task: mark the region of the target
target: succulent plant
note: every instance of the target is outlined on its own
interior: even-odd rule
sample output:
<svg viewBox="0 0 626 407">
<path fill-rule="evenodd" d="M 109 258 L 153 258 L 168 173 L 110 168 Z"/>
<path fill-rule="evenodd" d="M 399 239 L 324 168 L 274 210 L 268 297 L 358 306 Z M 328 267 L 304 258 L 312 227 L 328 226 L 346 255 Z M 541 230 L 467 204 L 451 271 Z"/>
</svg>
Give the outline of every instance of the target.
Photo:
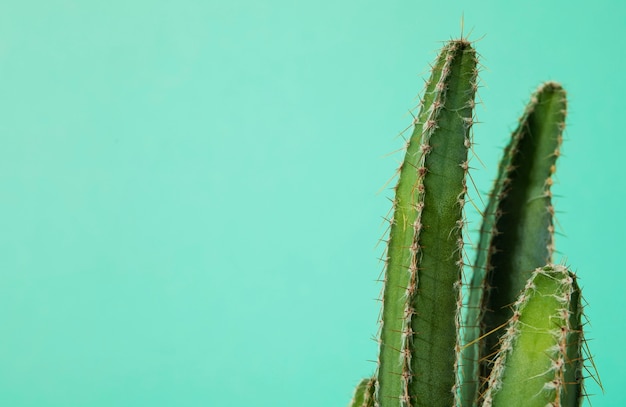
<svg viewBox="0 0 626 407">
<path fill-rule="evenodd" d="M 474 100 L 478 86 L 478 56 L 471 42 L 463 38 L 448 42 L 437 57 L 422 97 L 395 188 L 385 259 L 377 370 L 372 378 L 361 380 L 350 407 L 485 406 L 579 406 L 584 395 L 583 372 L 584 368 L 581 295 L 574 273 L 566 266 L 553 264 L 554 242 L 554 212 L 550 187 L 560 149 L 566 114 L 566 92 L 555 82 L 545 82 L 534 93 L 505 150 L 494 185 L 485 209 L 474 264 L 468 264 L 465 246 L 467 230 L 465 210 L 469 167 L 468 153 L 473 145 Z M 473 270 L 470 278 L 463 278 L 465 268 Z"/>
</svg>

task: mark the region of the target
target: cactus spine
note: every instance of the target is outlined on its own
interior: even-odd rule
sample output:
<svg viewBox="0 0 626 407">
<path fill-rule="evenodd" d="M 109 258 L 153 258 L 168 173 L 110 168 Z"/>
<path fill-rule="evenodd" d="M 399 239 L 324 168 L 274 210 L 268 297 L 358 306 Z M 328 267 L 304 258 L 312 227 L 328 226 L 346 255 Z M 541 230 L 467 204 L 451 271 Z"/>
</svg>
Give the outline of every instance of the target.
<svg viewBox="0 0 626 407">
<path fill-rule="evenodd" d="M 561 144 L 567 107 L 565 90 L 555 82 L 543 83 L 533 95 L 505 150 L 483 219 L 472 276 L 468 287 L 463 288 L 464 246 L 466 185 L 475 93 L 477 88 L 477 54 L 469 41 L 462 39 L 449 42 L 442 50 L 433 66 L 399 173 L 386 253 L 379 340 L 379 357 L 376 375 L 359 383 L 350 407 L 441 407 L 579 406 L 584 393 L 581 373 L 584 365 L 581 296 L 574 273 L 562 266 L 552 264 L 554 249 L 554 212 L 550 188 Z"/>
</svg>

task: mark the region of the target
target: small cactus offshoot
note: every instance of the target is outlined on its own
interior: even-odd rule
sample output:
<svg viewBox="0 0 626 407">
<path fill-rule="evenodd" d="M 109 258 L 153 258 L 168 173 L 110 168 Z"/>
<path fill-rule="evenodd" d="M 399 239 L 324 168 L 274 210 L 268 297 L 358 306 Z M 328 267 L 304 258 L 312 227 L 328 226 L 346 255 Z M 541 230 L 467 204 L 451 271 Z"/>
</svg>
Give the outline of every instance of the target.
<svg viewBox="0 0 626 407">
<path fill-rule="evenodd" d="M 580 290 L 574 274 L 564 266 L 550 265 L 534 270 L 513 306 L 512 314 L 500 338 L 499 349 L 493 364 L 484 396 L 482 407 L 517 405 L 522 399 L 525 407 L 564 406 L 577 406 L 581 397 L 582 363 L 581 347 L 582 343 L 581 302 Z"/>
<path fill-rule="evenodd" d="M 473 45 L 464 38 L 446 43 L 435 62 L 413 124 L 413 132 L 406 145 L 405 157 L 399 169 L 385 256 L 384 282 L 380 322 L 378 366 L 373 377 L 360 381 L 349 407 L 430 407 L 579 406 L 584 395 L 582 371 L 584 367 L 581 294 L 574 274 L 568 267 L 553 264 L 554 242 L 554 213 L 550 188 L 561 144 L 567 108 L 566 91 L 556 82 L 545 82 L 534 93 L 505 151 L 485 210 L 474 264 L 468 264 L 465 247 L 467 227 L 464 205 L 467 199 L 468 153 L 472 149 L 475 97 L 478 86 L 478 57 Z M 470 266 L 472 277 L 464 280 L 463 271 Z"/>
</svg>

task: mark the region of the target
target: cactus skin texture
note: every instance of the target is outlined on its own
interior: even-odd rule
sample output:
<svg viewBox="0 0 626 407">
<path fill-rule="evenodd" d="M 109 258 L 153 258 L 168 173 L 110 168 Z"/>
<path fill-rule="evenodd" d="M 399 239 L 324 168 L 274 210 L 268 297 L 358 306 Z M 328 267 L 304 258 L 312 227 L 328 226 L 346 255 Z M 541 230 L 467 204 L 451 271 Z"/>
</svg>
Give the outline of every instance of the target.
<svg viewBox="0 0 626 407">
<path fill-rule="evenodd" d="M 434 63 L 406 149 L 405 158 L 399 169 L 386 252 L 380 321 L 378 366 L 374 378 L 362 380 L 349 407 L 478 407 L 530 406 L 578 407 L 584 395 L 582 371 L 584 367 L 581 294 L 574 274 L 565 266 L 553 265 L 554 241 L 554 212 L 550 190 L 564 130 L 567 105 L 565 90 L 555 82 L 545 82 L 533 94 L 504 152 L 495 183 L 485 210 L 469 286 L 463 286 L 466 222 L 464 213 L 469 165 L 468 154 L 472 146 L 473 109 L 478 77 L 477 54 L 469 40 L 448 41 Z"/>
<path fill-rule="evenodd" d="M 549 265 L 535 270 L 513 306 L 513 314 L 500 341 L 500 348 L 488 381 L 489 384 L 482 407 L 515 406 L 522 401 L 525 407 L 565 406 L 579 406 L 582 398 L 581 378 L 582 372 L 582 358 L 579 352 L 582 344 L 580 290 L 577 284 L 575 275 L 564 266 L 556 265 Z"/>
</svg>

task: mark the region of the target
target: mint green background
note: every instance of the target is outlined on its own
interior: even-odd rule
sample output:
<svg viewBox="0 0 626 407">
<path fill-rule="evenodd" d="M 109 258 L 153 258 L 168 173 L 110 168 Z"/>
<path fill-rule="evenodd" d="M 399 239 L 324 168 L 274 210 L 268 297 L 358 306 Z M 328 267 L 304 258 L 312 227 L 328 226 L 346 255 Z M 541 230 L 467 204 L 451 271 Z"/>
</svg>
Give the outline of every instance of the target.
<svg viewBox="0 0 626 407">
<path fill-rule="evenodd" d="M 499 155 L 531 92 L 542 80 L 560 80 L 569 91 L 571 110 L 555 190 L 560 230 L 557 246 L 582 279 L 591 322 L 587 333 L 607 394 L 588 381 L 594 407 L 623 405 L 626 401 L 623 381 L 626 277 L 618 257 L 624 252 L 624 124 L 626 9 L 621 1 L 445 2 L 388 1 L 101 1 L 3 1 L 0 10 L 0 405 L 13 407 L 134 406 L 345 406 L 357 382 L 374 371 L 376 322 L 380 247 L 374 246 L 384 230 L 380 219 L 389 209 L 389 190 L 376 194 L 397 166 L 400 155 L 383 156 L 403 146 L 396 134 L 410 123 L 409 115 L 440 42 L 459 35 L 461 14 L 484 64 L 475 149 L 485 168 L 475 160 L 473 178 L 484 197 L 490 187 Z"/>
</svg>

